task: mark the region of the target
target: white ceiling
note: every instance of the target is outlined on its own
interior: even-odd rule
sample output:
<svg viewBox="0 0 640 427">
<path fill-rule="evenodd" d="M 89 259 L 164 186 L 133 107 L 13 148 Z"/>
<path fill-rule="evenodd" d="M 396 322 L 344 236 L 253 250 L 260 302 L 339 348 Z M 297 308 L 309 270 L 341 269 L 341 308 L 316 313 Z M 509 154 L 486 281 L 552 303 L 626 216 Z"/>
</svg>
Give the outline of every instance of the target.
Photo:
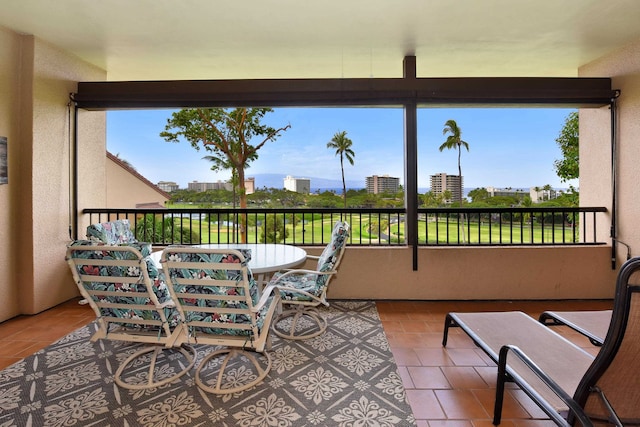
<svg viewBox="0 0 640 427">
<path fill-rule="evenodd" d="M 416 55 L 418 77 L 521 76 L 573 77 L 577 75 L 577 68 L 640 37 L 640 0 L 323 0 L 319 1 L 295 0 L 0 0 L 0 25 L 42 39 L 108 71 L 108 80 L 388 77 L 401 77 L 403 56 Z"/>
</svg>

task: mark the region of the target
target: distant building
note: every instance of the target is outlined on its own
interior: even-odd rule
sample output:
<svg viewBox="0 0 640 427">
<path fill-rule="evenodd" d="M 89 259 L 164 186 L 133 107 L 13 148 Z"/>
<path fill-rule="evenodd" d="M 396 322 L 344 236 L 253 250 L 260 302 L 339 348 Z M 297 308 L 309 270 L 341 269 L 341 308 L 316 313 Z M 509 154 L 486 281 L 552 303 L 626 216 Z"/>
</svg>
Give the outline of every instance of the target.
<svg viewBox="0 0 640 427">
<path fill-rule="evenodd" d="M 529 190 L 529 194 L 533 203 L 537 203 L 557 198 L 558 197 L 563 194 L 563 192 L 552 188 L 550 189 L 544 189 L 544 187 L 531 187 Z"/>
<path fill-rule="evenodd" d="M 438 173 L 430 176 L 431 190 L 432 194 L 441 194 L 448 190 L 452 195 L 451 199 L 445 200 L 445 203 L 461 202 L 463 195 L 462 191 L 463 187 L 463 178 L 459 175 L 448 175 L 445 173 Z"/>
<path fill-rule="evenodd" d="M 250 177 L 246 178 L 244 183 L 245 189 L 245 193 L 247 194 L 251 194 L 255 193 L 255 178 L 253 177 Z"/>
<path fill-rule="evenodd" d="M 310 194 L 310 179 L 306 178 L 295 178 L 291 176 L 286 176 L 284 179 L 284 188 L 287 190 L 299 193 L 306 194 Z"/>
<path fill-rule="evenodd" d="M 489 186 L 490 187 L 485 187 L 489 196 L 490 197 L 503 196 L 520 198 L 521 199 L 530 194 L 529 190 L 521 189 L 516 188 L 516 189 L 510 187 L 506 188 L 497 188 Z"/>
<path fill-rule="evenodd" d="M 188 190 L 199 192 L 202 192 L 210 190 L 218 190 L 223 189 L 229 191 L 233 191 L 232 184 L 229 182 L 220 181 L 213 183 L 215 182 L 202 182 L 195 181 L 188 183 Z"/>
<path fill-rule="evenodd" d="M 387 175 L 380 176 L 376 175 L 366 177 L 366 188 L 368 193 L 378 194 L 383 193 L 394 193 L 398 192 L 399 188 L 400 182 L 399 178 L 395 177 L 391 177 Z"/>
<path fill-rule="evenodd" d="M 161 181 L 157 183 L 158 188 L 166 192 L 171 192 L 179 190 L 179 186 L 178 184 L 174 182 L 165 181 Z"/>
</svg>

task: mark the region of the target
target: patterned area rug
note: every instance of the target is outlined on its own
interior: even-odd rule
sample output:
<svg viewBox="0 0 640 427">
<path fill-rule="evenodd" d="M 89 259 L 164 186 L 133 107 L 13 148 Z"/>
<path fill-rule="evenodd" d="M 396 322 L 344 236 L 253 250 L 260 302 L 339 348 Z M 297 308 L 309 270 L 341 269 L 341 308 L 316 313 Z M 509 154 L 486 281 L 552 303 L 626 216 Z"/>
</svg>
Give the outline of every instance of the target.
<svg viewBox="0 0 640 427">
<path fill-rule="evenodd" d="M 196 387 L 192 372 L 165 386 L 141 391 L 131 391 L 117 387 L 112 379 L 119 363 L 140 346 L 107 341 L 89 342 L 94 329 L 92 324 L 76 331 L 43 350 L 0 372 L 0 427 L 17 426 L 248 426 L 363 426 L 414 426 L 415 422 L 376 310 L 375 302 L 335 301 L 323 312 L 329 318 L 329 328 L 324 335 L 307 341 L 291 341 L 280 339 L 273 334 L 272 369 L 264 382 L 254 388 L 224 397 L 207 393 Z M 199 355 L 211 349 L 196 345 Z"/>
</svg>

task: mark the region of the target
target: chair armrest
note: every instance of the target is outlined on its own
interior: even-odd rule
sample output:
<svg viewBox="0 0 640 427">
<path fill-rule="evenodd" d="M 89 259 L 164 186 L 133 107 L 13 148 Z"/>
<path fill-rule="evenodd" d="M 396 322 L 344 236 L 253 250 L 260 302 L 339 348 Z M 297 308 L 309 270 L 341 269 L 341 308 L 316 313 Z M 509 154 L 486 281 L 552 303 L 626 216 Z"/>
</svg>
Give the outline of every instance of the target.
<svg viewBox="0 0 640 427">
<path fill-rule="evenodd" d="M 280 280 L 289 276 L 300 274 L 304 274 L 327 275 L 332 275 L 337 273 L 337 270 L 322 271 L 303 269 L 294 269 L 292 270 L 285 270 L 285 272 L 274 279 L 272 279 L 271 283 L 276 283 Z"/>
<path fill-rule="evenodd" d="M 260 312 L 267 303 L 272 294 L 273 294 L 275 301 L 272 303 L 276 304 L 280 304 L 280 293 L 273 291 L 278 289 L 278 287 L 270 284 L 263 289 L 262 294 L 257 304 L 252 307 L 251 312 Z"/>
<path fill-rule="evenodd" d="M 541 369 L 537 365 L 534 361 L 527 356 L 521 349 L 514 345 L 505 345 L 500 348 L 498 364 L 498 375 L 503 376 L 506 374 L 514 376 L 506 371 L 507 361 L 507 357 L 510 352 L 520 359 L 542 382 L 566 404 L 582 426 L 587 427 L 593 426 L 592 422 L 578 403 L 552 379 Z M 568 427 L 571 425 L 556 412 L 557 418 L 549 414 L 555 421 Z M 518 384 L 521 386 L 524 384 Z"/>
<path fill-rule="evenodd" d="M 330 305 L 325 301 L 315 295 L 303 290 L 291 287 L 284 286 L 280 286 L 276 284 L 270 284 L 264 289 L 265 293 L 270 292 L 277 290 L 277 294 L 280 299 L 280 291 L 289 291 L 304 295 L 326 306 Z M 263 294 L 262 298 L 265 298 L 265 295 Z"/>
</svg>

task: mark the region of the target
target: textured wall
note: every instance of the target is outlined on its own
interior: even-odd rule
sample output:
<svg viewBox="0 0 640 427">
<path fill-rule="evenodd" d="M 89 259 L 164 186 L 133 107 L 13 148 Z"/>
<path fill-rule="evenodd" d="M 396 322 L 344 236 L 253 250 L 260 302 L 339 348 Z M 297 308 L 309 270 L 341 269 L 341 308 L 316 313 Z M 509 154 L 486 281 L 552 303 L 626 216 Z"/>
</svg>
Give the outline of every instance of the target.
<svg viewBox="0 0 640 427">
<path fill-rule="evenodd" d="M 0 29 L 0 117 L 0 134 L 8 136 L 10 145 L 9 184 L 0 187 L 0 201 L 3 207 L 0 214 L 0 321 L 17 315 L 39 312 L 77 295 L 77 291 L 64 260 L 65 247 L 69 240 L 70 211 L 69 206 L 70 183 L 69 94 L 76 90 L 76 82 L 82 80 L 104 80 L 106 76 L 104 72 L 60 50 L 29 35 L 18 35 L 8 30 Z M 88 113 L 93 119 L 82 123 L 86 127 L 81 130 L 80 151 L 85 154 L 81 166 L 86 175 L 98 176 L 102 187 L 84 188 L 91 205 L 102 205 L 105 199 L 104 183 L 105 123 L 104 113 Z M 92 184 L 90 179 L 83 184 Z"/>
<path fill-rule="evenodd" d="M 617 127 L 617 217 L 618 239 L 630 245 L 634 256 L 640 255 L 640 228 L 637 223 L 640 212 L 640 170 L 638 163 L 640 159 L 640 81 L 640 40 L 580 68 L 579 73 L 581 77 L 608 76 L 612 78 L 613 88 L 622 91 L 617 103 L 618 120 Z M 597 111 L 583 110 L 580 114 L 580 152 L 581 170 L 580 191 L 581 203 L 588 205 L 604 205 L 611 208 L 612 182 L 611 175 L 610 112 L 607 107 Z M 602 237 L 609 237 L 609 227 L 597 230 Z M 619 252 L 626 256 L 626 247 L 618 246 Z"/>
</svg>

